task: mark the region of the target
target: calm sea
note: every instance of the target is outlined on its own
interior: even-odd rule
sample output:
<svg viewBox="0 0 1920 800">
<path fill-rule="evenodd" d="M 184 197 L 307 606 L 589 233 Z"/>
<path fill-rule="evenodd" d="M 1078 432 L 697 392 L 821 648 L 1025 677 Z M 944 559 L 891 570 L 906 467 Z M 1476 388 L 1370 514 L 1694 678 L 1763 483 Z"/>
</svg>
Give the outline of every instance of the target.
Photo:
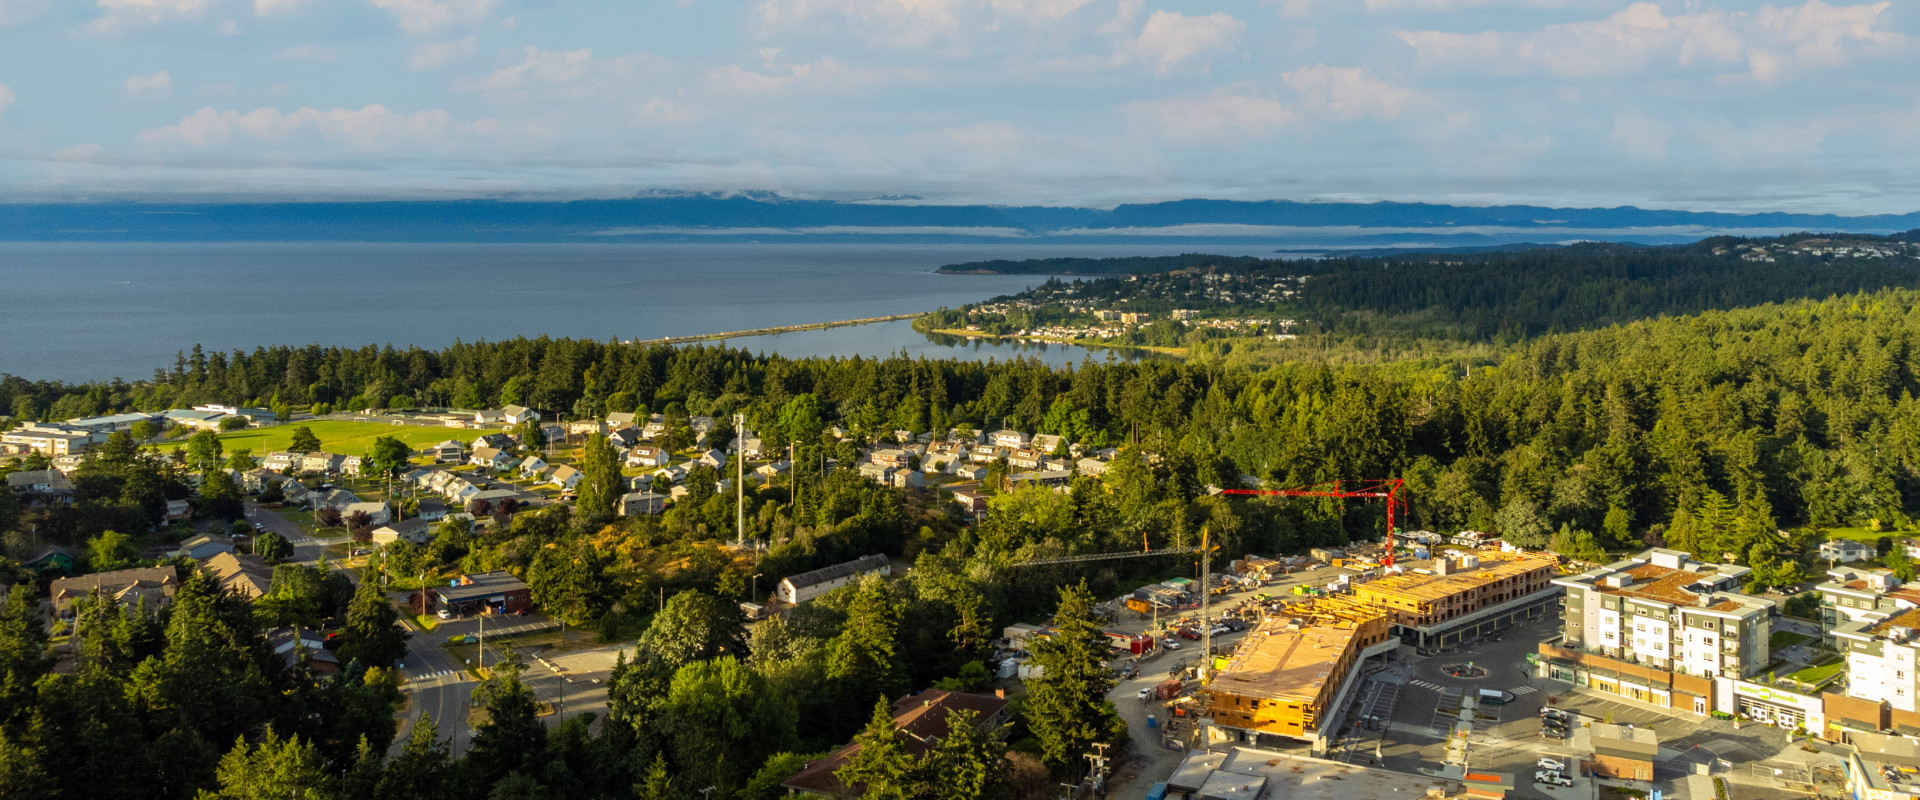
<svg viewBox="0 0 1920 800">
<path fill-rule="evenodd" d="M 611 339 L 647 339 L 934 310 L 1015 292 L 1044 280 L 1035 276 L 943 276 L 930 271 L 943 264 L 995 258 L 1148 255 L 1195 251 L 1258 255 L 1247 246 L 1028 245 L 684 244 L 491 245 L 306 243 L 240 244 L 90 244 L 0 243 L 0 275 L 5 281 L 6 309 L 0 312 L 0 372 L 36 379 L 145 378 L 197 343 L 210 350 L 248 349 L 273 344 L 444 346 L 453 342 L 541 336 Z M 1077 363 L 1089 352 L 1073 346 L 931 341 L 902 322 L 734 340 L 752 350 L 806 356 L 910 354 L 958 358 L 1039 357 L 1054 364 Z"/>
</svg>

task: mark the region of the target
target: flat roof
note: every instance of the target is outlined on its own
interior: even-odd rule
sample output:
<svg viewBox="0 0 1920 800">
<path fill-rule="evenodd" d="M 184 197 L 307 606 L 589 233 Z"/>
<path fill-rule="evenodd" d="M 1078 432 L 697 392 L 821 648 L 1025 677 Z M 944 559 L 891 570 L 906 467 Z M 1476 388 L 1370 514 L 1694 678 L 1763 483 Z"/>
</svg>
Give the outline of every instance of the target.
<svg viewBox="0 0 1920 800">
<path fill-rule="evenodd" d="M 1905 610 L 1883 621 L 1874 624 L 1866 629 L 1865 633 L 1875 636 L 1885 636 L 1893 627 L 1903 627 L 1912 630 L 1920 630 L 1920 608 Z"/>
<path fill-rule="evenodd" d="M 1169 787 L 1198 789 L 1197 797 L 1284 798 L 1288 800 L 1350 800 L 1403 797 L 1412 800 L 1421 796 L 1426 787 L 1445 784 L 1445 779 L 1364 767 L 1281 752 L 1237 747 L 1226 753 L 1194 750 L 1168 782 Z M 1212 790 L 1257 784 L 1264 784 L 1264 795 L 1249 791 L 1215 794 Z"/>
<path fill-rule="evenodd" d="M 526 584 L 508 573 L 501 571 L 495 572 L 472 574 L 465 576 L 471 583 L 449 586 L 436 587 L 435 592 L 448 601 L 455 602 L 484 598 L 512 591 L 523 591 L 527 589 Z"/>
<path fill-rule="evenodd" d="M 1526 574 L 1535 570 L 1550 569 L 1555 565 L 1552 560 L 1542 557 L 1490 551 L 1473 553 L 1480 558 L 1479 565 L 1471 569 L 1456 568 L 1446 575 L 1410 572 L 1388 576 L 1357 586 L 1355 591 L 1404 595 L 1422 601 L 1433 601 L 1471 590 L 1489 583 Z"/>
<path fill-rule="evenodd" d="M 1210 687 L 1213 691 L 1232 695 L 1294 701 L 1311 701 L 1317 697 L 1321 687 L 1329 678 L 1335 662 L 1352 646 L 1357 627 L 1354 623 L 1309 624 L 1294 630 L 1292 620 L 1281 614 L 1270 618 L 1248 635 L 1223 671 L 1216 676 Z"/>
</svg>

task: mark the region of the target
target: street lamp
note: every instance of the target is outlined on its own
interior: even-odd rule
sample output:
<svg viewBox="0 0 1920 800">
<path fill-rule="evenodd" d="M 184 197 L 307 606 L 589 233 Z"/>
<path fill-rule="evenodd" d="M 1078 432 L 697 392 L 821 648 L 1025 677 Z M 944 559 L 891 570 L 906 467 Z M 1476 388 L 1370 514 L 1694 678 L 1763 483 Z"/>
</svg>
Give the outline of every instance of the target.
<svg viewBox="0 0 1920 800">
<path fill-rule="evenodd" d="M 757 578 L 763 575 L 760 573 L 756 573 L 751 576 L 750 602 L 757 602 Z"/>
</svg>

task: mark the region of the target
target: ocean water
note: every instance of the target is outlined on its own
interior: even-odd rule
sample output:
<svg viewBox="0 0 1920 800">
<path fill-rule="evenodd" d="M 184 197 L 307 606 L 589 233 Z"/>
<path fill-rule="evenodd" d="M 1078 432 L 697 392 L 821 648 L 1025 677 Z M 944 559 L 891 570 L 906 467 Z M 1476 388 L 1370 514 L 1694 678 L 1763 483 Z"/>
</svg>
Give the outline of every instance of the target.
<svg viewBox="0 0 1920 800">
<path fill-rule="evenodd" d="M 454 342 L 542 336 L 611 339 L 650 339 L 934 310 L 1012 293 L 1045 280 L 1037 276 L 936 275 L 931 270 L 948 263 L 995 258 L 1148 255 L 1198 251 L 1256 255 L 1267 248 L 1116 245 L 753 244 L 749 243 L 526 245 L 297 243 L 141 244 L 0 243 L 0 273 L 6 301 L 0 312 L 0 372 L 35 379 L 145 378 L 197 343 L 212 352 L 278 344 L 444 346 Z M 1077 363 L 1089 353 L 1080 347 L 996 342 L 936 343 L 903 322 L 737 339 L 734 345 L 799 356 L 910 354 L 954 358 L 1039 357 L 1051 363 Z"/>
</svg>

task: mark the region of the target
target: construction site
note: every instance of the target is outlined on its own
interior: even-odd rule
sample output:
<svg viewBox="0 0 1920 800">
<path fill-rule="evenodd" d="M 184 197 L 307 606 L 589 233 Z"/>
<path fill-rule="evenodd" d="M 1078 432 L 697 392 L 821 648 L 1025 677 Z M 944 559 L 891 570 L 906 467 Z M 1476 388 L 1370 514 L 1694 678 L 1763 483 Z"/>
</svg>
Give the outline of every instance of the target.
<svg viewBox="0 0 1920 800">
<path fill-rule="evenodd" d="M 1367 657 L 1385 654 L 1406 643 L 1421 644 L 1456 635 L 1459 630 L 1505 619 L 1515 612 L 1525 615 L 1535 602 L 1550 602 L 1555 563 L 1551 557 L 1487 550 L 1461 554 L 1442 554 L 1431 561 L 1402 564 L 1404 571 L 1354 585 L 1353 594 L 1316 597 L 1279 606 L 1227 656 L 1216 661 L 1218 670 L 1205 691 L 1205 709 L 1219 735 L 1253 746 L 1277 744 L 1268 737 L 1308 741 L 1318 753 L 1339 726 L 1338 714 Z"/>
<path fill-rule="evenodd" d="M 1546 614 L 1557 593 L 1551 582 L 1557 575 L 1557 561 L 1552 557 L 1515 551 L 1481 550 L 1453 557 L 1443 553 L 1427 563 L 1407 562 L 1407 571 L 1355 585 L 1355 601 L 1387 612 L 1393 632 L 1409 644 L 1422 649 L 1446 647 L 1484 627 L 1500 629 L 1520 619 Z"/>
</svg>

